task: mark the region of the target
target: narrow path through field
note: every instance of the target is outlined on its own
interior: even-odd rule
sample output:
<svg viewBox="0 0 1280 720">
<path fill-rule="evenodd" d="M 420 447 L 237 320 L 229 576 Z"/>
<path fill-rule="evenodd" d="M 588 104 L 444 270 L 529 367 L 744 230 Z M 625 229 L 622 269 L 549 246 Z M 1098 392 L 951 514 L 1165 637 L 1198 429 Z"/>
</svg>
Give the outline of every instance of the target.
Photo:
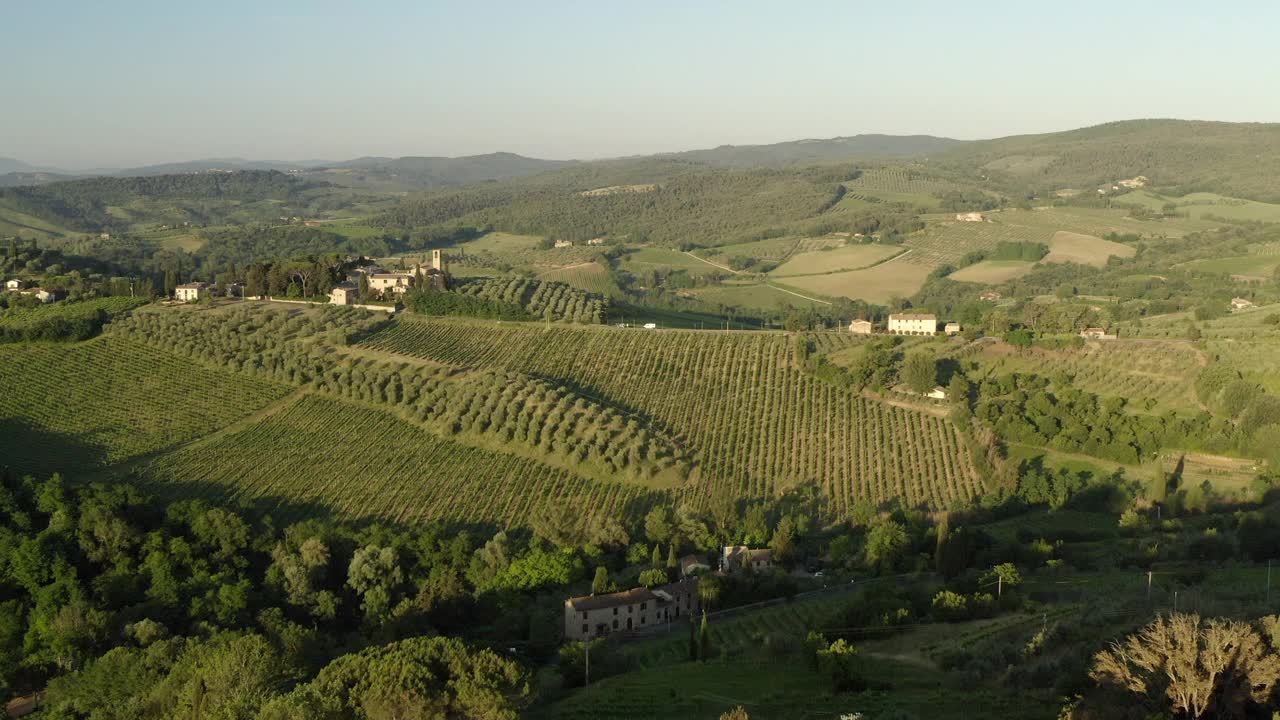
<svg viewBox="0 0 1280 720">
<path fill-rule="evenodd" d="M 718 264 L 697 255 L 690 251 L 684 251 L 684 254 L 688 255 L 702 262 L 734 274 L 741 274 L 741 272 L 726 266 Z"/>
<path fill-rule="evenodd" d="M 776 290 L 817 303 L 832 305 L 833 303 L 829 301 L 822 300 L 804 295 L 778 286 L 771 283 L 766 280 L 765 285 Z"/>
<path fill-rule="evenodd" d="M 540 278 L 548 274 L 558 272 L 579 268 L 596 264 L 596 261 L 587 261 L 550 269 L 542 272 L 536 276 Z"/>
<path fill-rule="evenodd" d="M 313 392 L 311 388 L 299 388 L 299 389 L 239 419 L 212 432 L 189 441 L 157 450 L 153 452 L 131 458 L 123 462 L 112 465 L 93 472 L 88 475 L 87 480 L 99 479 L 108 474 L 127 473 L 160 456 L 183 449 L 203 446 L 228 434 L 233 433 L 274 415 L 294 405 L 305 396 Z"/>
</svg>

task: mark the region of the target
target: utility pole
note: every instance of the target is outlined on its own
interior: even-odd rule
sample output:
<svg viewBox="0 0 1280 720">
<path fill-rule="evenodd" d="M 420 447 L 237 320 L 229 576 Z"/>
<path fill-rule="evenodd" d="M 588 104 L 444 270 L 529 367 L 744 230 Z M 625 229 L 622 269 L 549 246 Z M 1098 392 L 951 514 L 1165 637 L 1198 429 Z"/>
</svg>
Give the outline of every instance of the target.
<svg viewBox="0 0 1280 720">
<path fill-rule="evenodd" d="M 1147 602 L 1150 606 L 1151 599 L 1152 583 L 1152 579 L 1153 573 L 1150 569 L 1147 574 L 1148 574 L 1147 595 Z"/>
<path fill-rule="evenodd" d="M 998 575 L 998 599 L 1002 599 L 1002 579 L 1003 581 L 1002 575 Z"/>
<path fill-rule="evenodd" d="M 1177 611 L 1177 597 L 1178 593 L 1175 589 L 1173 597 L 1173 609 L 1176 614 Z"/>
</svg>

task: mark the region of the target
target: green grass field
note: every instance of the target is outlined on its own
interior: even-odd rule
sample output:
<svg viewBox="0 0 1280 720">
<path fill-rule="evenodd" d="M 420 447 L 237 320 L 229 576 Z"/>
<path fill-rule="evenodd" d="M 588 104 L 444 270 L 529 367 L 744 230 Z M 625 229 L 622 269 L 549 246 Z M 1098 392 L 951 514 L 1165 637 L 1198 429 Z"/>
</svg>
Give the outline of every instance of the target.
<svg viewBox="0 0 1280 720">
<path fill-rule="evenodd" d="M 953 273 L 949 277 L 956 281 L 986 284 L 1000 284 L 1027 274 L 1035 267 L 1035 263 L 1015 260 L 987 260 L 961 269 Z"/>
<path fill-rule="evenodd" d="M 904 252 L 903 248 L 895 246 L 872 244 L 855 244 L 828 250 L 801 253 L 792 255 L 788 260 L 769 274 L 774 277 L 781 277 L 819 274 L 850 270 L 856 270 L 876 265 Z"/>
<path fill-rule="evenodd" d="M 1068 262 L 1101 267 L 1105 266 L 1109 258 L 1113 256 L 1124 258 L 1131 257 L 1137 253 L 1134 247 L 1075 232 L 1057 231 L 1049 241 L 1050 252 L 1042 261 L 1048 263 Z"/>
<path fill-rule="evenodd" d="M 911 254 L 905 254 L 892 260 L 867 269 L 817 275 L 785 278 L 785 283 L 777 283 L 801 292 L 836 297 L 845 297 L 879 303 L 888 303 L 893 297 L 908 297 L 917 292 L 924 283 L 930 271 L 930 267 L 907 261 Z"/>
<path fill-rule="evenodd" d="M 948 263 L 954 264 L 967 253 L 974 251 L 992 251 L 1000 241 L 1027 241 L 1053 244 L 1055 233 L 1064 232 L 1100 237 L 1110 233 L 1135 234 L 1148 238 L 1180 237 L 1192 232 L 1216 227 L 1217 223 L 1185 218 L 1142 221 L 1129 218 L 1124 210 L 1066 207 L 1051 207 L 1032 210 L 1007 209 L 987 214 L 988 222 L 958 222 L 945 215 L 929 216 L 930 226 L 906 239 L 906 245 L 915 251 L 903 260 L 932 267 Z"/>
<path fill-rule="evenodd" d="M 1195 261 L 1179 266 L 1198 271 L 1242 276 L 1264 280 L 1270 278 L 1280 263 L 1280 256 L 1270 255 L 1247 255 L 1207 259 Z"/>
<path fill-rule="evenodd" d="M 1178 196 L 1164 196 L 1152 190 L 1145 189 L 1121 195 L 1116 201 L 1120 203 L 1138 205 L 1152 211 L 1160 212 L 1167 203 L 1174 203 L 1177 213 L 1198 220 L 1215 217 L 1238 221 L 1261 222 L 1280 222 L 1280 205 L 1230 197 L 1213 193 L 1201 192 Z"/>
<path fill-rule="evenodd" d="M 25 238 L 56 238 L 77 233 L 13 208 L 0 205 L 0 236 L 15 236 Z"/>
<path fill-rule="evenodd" d="M 543 240 L 541 236 L 521 235 L 503 232 L 490 232 L 475 240 L 470 241 L 461 246 L 467 251 L 485 251 L 499 253 L 513 250 L 518 251 L 536 249 Z"/>
<path fill-rule="evenodd" d="M 714 273 L 724 274 L 729 272 L 683 252 L 662 248 L 648 247 L 635 250 L 622 257 L 622 268 L 634 273 L 641 273 L 646 269 L 683 270 L 692 275 L 702 275 Z"/>
<path fill-rule="evenodd" d="M 804 307 L 823 305 L 821 303 L 806 299 L 764 283 L 739 284 L 727 282 L 708 287 L 685 291 L 702 301 L 747 309 L 767 310 L 771 311 L 783 306 Z"/>
</svg>

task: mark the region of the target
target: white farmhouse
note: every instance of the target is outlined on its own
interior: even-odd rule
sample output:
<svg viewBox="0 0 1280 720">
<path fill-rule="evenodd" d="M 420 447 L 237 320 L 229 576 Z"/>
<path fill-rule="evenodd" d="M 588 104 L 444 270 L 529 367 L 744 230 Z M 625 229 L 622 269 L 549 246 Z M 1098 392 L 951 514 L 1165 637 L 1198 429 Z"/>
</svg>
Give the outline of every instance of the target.
<svg viewBox="0 0 1280 720">
<path fill-rule="evenodd" d="M 194 282 L 176 286 L 174 291 L 175 299 L 184 302 L 197 302 L 208 295 L 209 286 L 203 282 Z"/>
<path fill-rule="evenodd" d="M 357 300 L 358 288 L 354 283 L 346 282 L 334 286 L 330 291 L 329 296 L 331 304 L 340 305 L 350 305 L 355 304 Z"/>
<path fill-rule="evenodd" d="M 873 331 L 873 325 L 869 320 L 861 319 L 854 319 L 849 326 L 849 331 L 855 334 L 871 334 Z"/>
<path fill-rule="evenodd" d="M 890 314 L 888 321 L 888 331 L 893 334 L 910 335 L 931 335 L 936 334 L 938 325 L 936 315 L 930 314 L 902 313 L 904 314 Z"/>
</svg>

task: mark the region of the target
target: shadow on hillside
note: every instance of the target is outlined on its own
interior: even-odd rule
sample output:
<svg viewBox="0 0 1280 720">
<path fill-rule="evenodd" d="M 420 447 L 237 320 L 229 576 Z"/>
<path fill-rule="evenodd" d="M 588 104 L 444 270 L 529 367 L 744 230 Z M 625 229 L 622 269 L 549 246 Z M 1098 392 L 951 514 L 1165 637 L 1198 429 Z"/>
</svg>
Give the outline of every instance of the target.
<svg viewBox="0 0 1280 720">
<path fill-rule="evenodd" d="M 21 417 L 0 417 L 0 466 L 8 467 L 15 475 L 31 475 L 42 477 L 58 472 L 69 479 L 76 475 L 102 466 L 106 461 L 106 454 L 101 447 L 85 443 L 82 439 L 74 435 L 46 430 L 33 426 Z"/>
</svg>

